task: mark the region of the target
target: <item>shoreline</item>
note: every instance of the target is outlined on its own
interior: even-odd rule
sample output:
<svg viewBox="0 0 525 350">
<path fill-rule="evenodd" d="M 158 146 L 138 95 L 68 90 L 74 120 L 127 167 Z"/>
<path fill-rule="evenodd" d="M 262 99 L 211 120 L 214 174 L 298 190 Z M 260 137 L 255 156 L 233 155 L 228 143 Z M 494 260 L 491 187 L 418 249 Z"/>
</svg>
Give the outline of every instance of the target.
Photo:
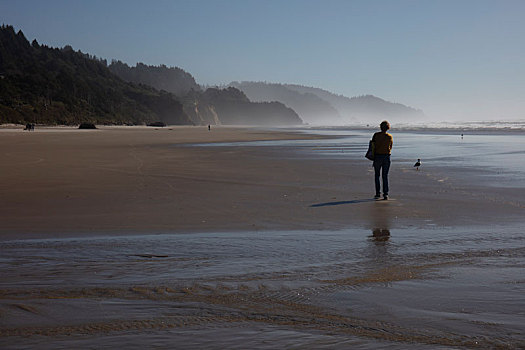
<svg viewBox="0 0 525 350">
<path fill-rule="evenodd" d="M 240 339 L 251 339 L 250 348 L 268 346 L 339 347 L 354 344 L 359 347 L 430 348 L 438 346 L 459 347 L 485 345 L 519 347 L 522 343 L 523 315 L 516 311 L 522 309 L 523 221 L 523 188 L 488 188 L 471 177 L 479 168 L 444 168 L 428 163 L 418 172 L 409 163 L 394 160 L 391 175 L 391 201 L 373 201 L 373 174 L 370 161 L 362 159 L 364 134 L 342 141 L 350 153 L 324 152 L 341 143 L 313 135 L 248 129 L 181 128 L 174 130 L 135 129 L 68 132 L 0 132 L 0 160 L 7 165 L 0 174 L 0 235 L 2 280 L 0 294 L 0 335 L 7 347 L 32 347 L 79 348 L 107 346 L 148 347 L 153 343 L 168 348 L 174 343 L 191 348 L 236 348 Z M 261 139 L 285 141 L 289 138 L 309 141 L 256 143 L 250 146 L 229 143 Z"/>
<path fill-rule="evenodd" d="M 296 146 L 268 146 L 260 147 L 224 146 L 188 147 L 187 144 L 220 143 L 273 140 L 305 140 L 326 139 L 330 136 L 250 128 L 215 127 L 209 132 L 206 127 L 143 128 L 109 127 L 96 130 L 74 130 L 70 132 L 4 132 L 0 141 L 3 152 L 0 157 L 5 169 L 0 177 L 2 188 L 0 240 L 13 239 L 139 234 L 203 232 L 305 230 L 314 231 L 350 228 L 391 228 L 491 224 L 494 218 L 519 222 L 523 208 L 498 197 L 501 189 L 491 189 L 481 195 L 462 188 L 463 175 L 458 171 L 460 184 L 443 183 L 440 178 L 428 173 L 423 176 L 397 164 L 391 173 L 393 195 L 388 202 L 371 200 L 373 189 L 373 172 L 367 160 L 344 160 L 299 154 Z"/>
</svg>

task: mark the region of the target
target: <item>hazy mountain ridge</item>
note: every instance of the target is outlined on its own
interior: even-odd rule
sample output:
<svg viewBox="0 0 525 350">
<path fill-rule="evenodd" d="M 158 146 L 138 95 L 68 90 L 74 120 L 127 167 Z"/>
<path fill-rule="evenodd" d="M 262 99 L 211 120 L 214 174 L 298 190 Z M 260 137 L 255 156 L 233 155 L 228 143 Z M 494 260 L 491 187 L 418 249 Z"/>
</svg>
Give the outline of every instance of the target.
<svg viewBox="0 0 525 350">
<path fill-rule="evenodd" d="M 35 40 L 30 44 L 21 31 L 15 32 L 14 27 L 3 25 L 0 30 L 0 123 L 31 123 L 73 125 L 85 122 L 100 124 L 143 124 L 159 121 L 169 124 L 232 124 L 255 125 L 298 125 L 304 123 L 295 112 L 278 102 L 266 103 L 251 102 L 242 91 L 233 88 L 224 90 L 212 89 L 202 92 L 192 75 L 177 67 L 147 66 L 141 63 L 133 67 L 116 60 L 108 67 L 106 61 L 72 49 L 69 45 L 59 49 L 41 45 Z"/>
<path fill-rule="evenodd" d="M 253 101 L 266 102 L 277 101 L 282 103 L 296 111 L 302 119 L 307 123 L 315 123 L 319 120 L 319 116 L 322 116 L 324 121 L 330 124 L 342 124 L 343 121 L 338 111 L 326 101 L 314 94 L 308 92 L 304 93 L 298 92 L 288 88 L 284 84 L 270 83 L 248 82 L 233 82 L 228 85 L 234 87 L 243 91 L 249 99 Z"/>
<path fill-rule="evenodd" d="M 293 84 L 285 84 L 285 86 L 296 91 L 304 93 L 312 93 L 327 101 L 335 107 L 341 114 L 345 120 L 350 121 L 354 120 L 358 122 L 360 118 L 367 118 L 375 116 L 380 116 L 387 118 L 410 120 L 421 118 L 425 116 L 421 110 L 399 103 L 387 101 L 373 95 L 364 95 L 352 97 L 347 97 L 343 95 L 338 95 L 323 89 Z"/>
<path fill-rule="evenodd" d="M 392 103 L 371 95 L 348 98 L 322 89 L 298 85 L 256 82 L 232 82 L 226 89 L 210 88 L 203 91 L 191 74 L 178 67 L 150 66 L 138 62 L 133 68 L 116 59 L 108 66 L 106 61 L 72 49 L 69 45 L 59 49 L 41 45 L 35 40 L 30 44 L 21 31 L 16 32 L 12 26 L 3 25 L 0 30 L 0 123 L 16 123 L 77 124 L 83 122 L 124 124 L 143 124 L 155 121 L 161 121 L 167 124 L 197 124 L 298 125 L 303 123 L 337 125 L 375 122 L 379 119 L 400 120 L 415 120 L 424 116 L 422 111 L 397 103 Z"/>
<path fill-rule="evenodd" d="M 69 46 L 59 49 L 41 45 L 35 40 L 30 44 L 21 31 L 16 32 L 12 26 L 3 25 L 0 29 L 0 122 L 17 123 L 78 124 L 82 122 L 128 124 L 142 124 L 155 121 L 162 121 L 168 124 L 193 124 L 183 111 L 182 104 L 170 93 L 158 91 L 151 87 L 124 82 L 107 68 L 107 62 L 75 50 Z"/>
<path fill-rule="evenodd" d="M 190 94 L 194 95 L 194 100 L 185 99 L 185 108 L 191 116 L 191 108 L 195 111 L 195 117 L 202 119 L 204 123 L 215 124 L 217 120 L 222 124 L 227 125 L 264 125 L 268 126 L 281 125 L 299 125 L 304 123 L 296 112 L 292 109 L 279 102 L 251 102 L 243 92 L 233 87 L 224 89 L 214 88 L 208 88 L 202 94 L 193 90 Z"/>
<path fill-rule="evenodd" d="M 296 112 L 279 102 L 253 102 L 240 90 L 233 88 L 220 89 L 216 88 L 209 88 L 204 91 L 196 83 L 192 75 L 177 67 L 155 66 L 150 66 L 140 63 L 133 67 L 119 61 L 114 60 L 110 66 L 110 70 L 124 80 L 137 83 L 144 84 L 176 94 L 184 106 L 184 111 L 192 119 L 193 123 L 200 125 L 215 124 L 221 124 L 230 125 L 234 124 L 251 125 L 299 125 L 304 123 Z"/>
<path fill-rule="evenodd" d="M 296 110 L 305 122 L 317 124 L 346 124 L 375 122 L 379 119 L 389 119 L 395 121 L 413 121 L 424 117 L 424 113 L 420 110 L 398 103 L 393 103 L 372 95 L 366 95 L 349 98 L 345 96 L 335 94 L 323 89 L 292 84 L 280 84 L 261 82 L 234 82 L 229 85 L 237 87 L 245 92 L 250 99 L 261 101 L 280 101 Z M 308 106 L 318 104 L 323 107 L 314 111 Z"/>
</svg>

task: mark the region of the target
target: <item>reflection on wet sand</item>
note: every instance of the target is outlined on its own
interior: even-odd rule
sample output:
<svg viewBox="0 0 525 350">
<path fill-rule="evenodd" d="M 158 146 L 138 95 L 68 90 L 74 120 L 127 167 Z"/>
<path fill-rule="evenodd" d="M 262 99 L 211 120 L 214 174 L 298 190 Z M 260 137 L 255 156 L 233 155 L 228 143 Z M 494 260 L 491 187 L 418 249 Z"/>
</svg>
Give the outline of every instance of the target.
<svg viewBox="0 0 525 350">
<path fill-rule="evenodd" d="M 376 228 L 372 230 L 372 236 L 374 241 L 377 242 L 384 242 L 389 240 L 390 236 L 390 230 L 388 229 L 384 229 Z"/>
<path fill-rule="evenodd" d="M 0 338 L 8 347 L 23 344 L 33 347 L 58 345 L 67 335 L 69 348 L 78 348 L 105 335 L 129 339 L 130 333 L 147 335 L 153 332 L 167 332 L 159 344 L 165 348 L 179 339 L 174 329 L 195 329 L 197 334 L 206 336 L 218 328 L 226 329 L 231 338 L 221 340 L 232 346 L 237 328 L 265 328 L 267 337 L 263 341 L 271 342 L 274 348 L 285 344 L 280 334 L 291 330 L 304 333 L 310 339 L 307 348 L 324 338 L 327 348 L 335 348 L 342 339 L 357 339 L 371 349 L 383 341 L 405 349 L 407 342 L 415 344 L 412 348 L 441 345 L 453 347 L 477 345 L 481 336 L 487 348 L 503 344 L 518 347 L 523 316 L 515 311 L 523 307 L 522 284 L 509 284 L 516 279 L 515 265 L 523 262 L 523 240 L 513 232 L 497 235 L 499 247 L 496 253 L 484 244 L 491 234 L 478 231 L 463 235 L 457 232 L 411 231 L 396 229 L 393 238 L 385 225 L 372 230 L 348 230 L 337 232 L 271 232 L 169 235 L 84 239 L 1 242 L 0 269 L 4 278 L 0 282 Z M 487 271 L 487 256 L 498 265 L 502 280 L 491 284 L 485 279 L 452 279 L 449 268 Z M 472 285 L 485 286 L 484 299 L 468 298 Z M 185 340 L 190 348 L 211 347 L 199 337 Z M 135 338 L 134 347 L 147 346 L 147 336 L 142 342 Z M 451 317 L 456 320 L 454 332 L 447 331 Z M 502 296 L 513 303 L 508 307 L 497 300 Z M 407 306 L 406 287 L 411 291 Z M 486 322 L 496 325 L 489 329 Z"/>
</svg>

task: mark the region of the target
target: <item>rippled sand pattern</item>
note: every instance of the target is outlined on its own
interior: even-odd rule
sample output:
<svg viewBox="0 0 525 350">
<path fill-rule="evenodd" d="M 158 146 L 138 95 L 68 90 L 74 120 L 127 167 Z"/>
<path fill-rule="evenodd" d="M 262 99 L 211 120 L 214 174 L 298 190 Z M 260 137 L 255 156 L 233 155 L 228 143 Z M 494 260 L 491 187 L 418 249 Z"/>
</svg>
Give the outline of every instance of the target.
<svg viewBox="0 0 525 350">
<path fill-rule="evenodd" d="M 295 344 L 308 348 L 328 348 L 354 346 L 364 348 L 441 346 L 448 347 L 517 348 L 525 345 L 523 337 L 525 318 L 525 282 L 522 271 L 525 266 L 525 240 L 512 229 L 456 231 L 446 228 L 430 230 L 364 231 L 314 232 L 163 235 L 88 239 L 1 242 L 0 343 L 9 349 L 22 345 L 60 347 L 97 346 L 96 338 L 115 337 L 132 347 L 151 345 L 151 334 L 158 336 L 157 345 L 168 348 L 174 340 L 188 347 L 243 347 L 238 338 L 246 340 L 246 332 L 265 336 L 250 346 L 264 347 L 270 341 L 274 348 L 291 346 L 289 339 L 302 338 Z M 224 329 L 223 335 L 213 343 L 206 343 L 217 328 Z M 134 339 L 140 333 L 144 338 Z"/>
</svg>

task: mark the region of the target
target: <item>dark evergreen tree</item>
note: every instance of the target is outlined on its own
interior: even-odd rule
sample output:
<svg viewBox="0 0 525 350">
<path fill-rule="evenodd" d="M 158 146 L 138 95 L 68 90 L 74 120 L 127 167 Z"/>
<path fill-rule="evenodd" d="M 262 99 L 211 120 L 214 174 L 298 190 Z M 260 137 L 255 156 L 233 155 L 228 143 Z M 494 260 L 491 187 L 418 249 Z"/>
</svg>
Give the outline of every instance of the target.
<svg viewBox="0 0 525 350">
<path fill-rule="evenodd" d="M 156 121 L 162 121 L 168 124 L 192 124 L 191 120 L 183 111 L 182 104 L 170 93 L 162 92 L 150 87 L 125 82 L 110 71 L 105 61 L 73 49 L 69 44 L 61 49 L 41 45 L 35 40 L 30 44 L 20 30 L 17 34 L 12 26 L 3 25 L 0 29 L 0 123 L 12 123 L 79 124 L 83 122 L 125 124 L 143 124 Z"/>
<path fill-rule="evenodd" d="M 126 64 L 117 60 L 113 60 L 109 67 L 111 71 L 125 81 L 132 82 L 138 84 L 145 84 L 160 90 L 164 90 L 172 93 L 178 96 L 183 96 L 191 90 L 200 90 L 199 86 L 192 75 L 177 67 L 168 67 L 164 65 L 156 66 L 149 66 L 138 62 L 135 67 L 130 67 Z"/>
</svg>

